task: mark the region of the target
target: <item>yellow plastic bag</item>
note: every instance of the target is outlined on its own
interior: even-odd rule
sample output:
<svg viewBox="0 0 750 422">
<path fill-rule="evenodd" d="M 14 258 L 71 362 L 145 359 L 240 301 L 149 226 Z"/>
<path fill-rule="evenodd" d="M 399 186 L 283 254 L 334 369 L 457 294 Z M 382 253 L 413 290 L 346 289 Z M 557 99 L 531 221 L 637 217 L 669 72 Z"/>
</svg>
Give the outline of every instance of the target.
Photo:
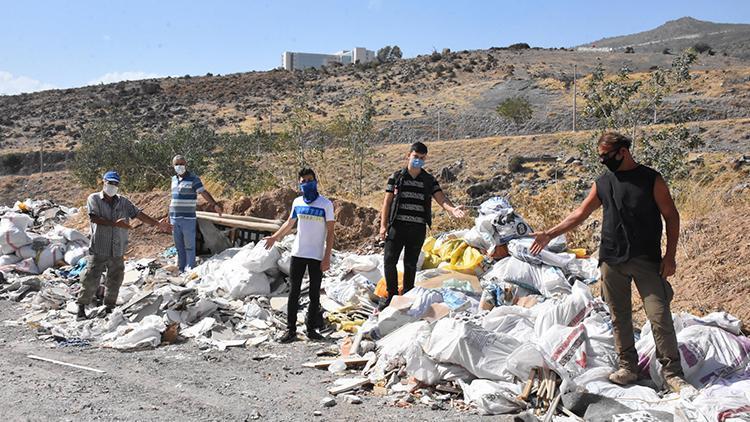
<svg viewBox="0 0 750 422">
<path fill-rule="evenodd" d="M 423 270 L 437 268 L 438 266 L 443 260 L 440 255 L 438 255 L 434 248 L 437 240 L 433 237 L 428 237 L 423 244 L 422 251 L 424 255 L 424 259 L 422 267 Z"/>
<path fill-rule="evenodd" d="M 423 252 L 432 254 L 436 241 L 435 237 L 429 236 L 431 237 L 426 238 L 423 245 L 422 250 Z"/>
<path fill-rule="evenodd" d="M 462 241 L 462 243 L 452 250 L 449 261 L 440 264 L 438 268 L 451 270 L 467 274 L 476 275 L 479 271 L 484 258 L 481 252 Z"/>
</svg>

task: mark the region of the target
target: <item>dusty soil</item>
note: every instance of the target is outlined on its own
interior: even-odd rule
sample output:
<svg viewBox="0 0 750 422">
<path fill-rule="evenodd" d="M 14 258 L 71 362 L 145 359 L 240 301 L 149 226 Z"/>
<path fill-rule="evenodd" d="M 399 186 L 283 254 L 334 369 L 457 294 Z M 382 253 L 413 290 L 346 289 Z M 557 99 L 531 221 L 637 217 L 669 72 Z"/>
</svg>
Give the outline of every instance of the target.
<svg viewBox="0 0 750 422">
<path fill-rule="evenodd" d="M 40 174 L 36 173 L 31 175 L 15 176 L 0 176 L 0 206 L 12 206 L 17 201 L 22 201 L 28 198 L 37 199 L 47 199 L 62 205 L 78 207 L 85 204 L 87 192 L 74 178 L 69 171 L 57 171 Z"/>
<path fill-rule="evenodd" d="M 334 421 L 355 420 L 367 421 L 400 420 L 485 420 L 478 415 L 459 411 L 447 405 L 445 410 L 433 410 L 420 403 L 408 408 L 396 408 L 389 399 L 361 393 L 362 405 L 350 404 L 339 398 L 334 407 L 324 408 L 319 404 L 337 377 L 329 372 L 301 367 L 302 363 L 317 359 L 314 353 L 326 343 L 263 344 L 257 348 L 247 349 L 231 348 L 224 352 L 199 350 L 193 343 L 166 346 L 151 350 L 127 353 L 92 347 L 72 347 L 60 348 L 37 339 L 31 328 L 3 326 L 0 333 L 0 406 L 3 410 L 3 420 L 53 420 L 76 421 L 111 420 L 176 420 L 187 421 L 252 420 L 275 421 L 306 420 Z M 26 355 L 35 355 L 103 370 L 105 375 L 29 359 Z M 0 300 L 0 321 L 13 320 L 22 314 L 19 304 Z M 255 359 L 268 353 L 279 356 L 260 360 Z M 512 416 L 502 416 L 492 420 L 513 421 Z M 314 416 L 315 411 L 323 412 L 321 417 Z"/>
</svg>

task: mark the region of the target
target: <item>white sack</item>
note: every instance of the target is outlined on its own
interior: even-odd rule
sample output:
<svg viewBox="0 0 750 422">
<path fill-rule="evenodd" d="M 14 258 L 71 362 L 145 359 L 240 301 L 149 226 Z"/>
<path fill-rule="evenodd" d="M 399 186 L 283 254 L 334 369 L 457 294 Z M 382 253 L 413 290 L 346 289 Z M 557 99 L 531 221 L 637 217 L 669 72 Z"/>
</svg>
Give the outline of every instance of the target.
<svg viewBox="0 0 750 422">
<path fill-rule="evenodd" d="M 263 240 L 254 245 L 249 244 L 242 248 L 231 260 L 232 263 L 240 265 L 252 273 L 261 273 L 277 266 L 277 262 L 281 257 L 281 253 L 278 247 L 273 247 L 269 250 L 265 248 L 266 244 Z"/>
<path fill-rule="evenodd" d="M 114 340 L 111 344 L 112 348 L 120 350 L 127 350 L 138 349 L 148 347 L 157 347 L 161 342 L 161 333 L 165 331 L 166 327 L 161 317 L 154 315 L 148 315 L 141 320 L 139 324 L 134 324 L 132 331 Z"/>
<path fill-rule="evenodd" d="M 581 282 L 576 281 L 573 286 L 570 295 L 566 296 L 563 300 L 554 302 L 547 306 L 537 317 L 535 323 L 535 330 L 537 337 L 542 337 L 553 325 L 574 326 L 582 322 L 591 309 L 593 298 L 589 288 Z"/>
<path fill-rule="evenodd" d="M 496 382 L 483 379 L 477 379 L 468 384 L 459 380 L 459 384 L 463 391 L 464 395 L 464 401 L 477 407 L 480 412 L 485 415 L 493 415 L 511 413 L 516 413 L 527 406 L 524 402 L 516 398 L 521 392 L 521 385 L 508 382 Z"/>
<path fill-rule="evenodd" d="M 15 213 L 7 213 L 0 220 L 0 254 L 9 254 L 13 253 L 22 247 L 31 243 L 32 239 L 26 232 L 27 227 L 31 226 L 33 220 L 28 215 Z"/>
<path fill-rule="evenodd" d="M 490 271 L 485 274 L 482 278 L 487 282 L 496 282 L 494 283 L 506 282 L 514 284 L 534 294 L 540 294 L 549 297 L 557 293 L 568 294 L 571 292 L 571 287 L 567 282 L 563 273 L 559 268 L 543 265 L 535 265 L 524 262 L 513 257 L 507 257 L 495 263 Z"/>
<path fill-rule="evenodd" d="M 505 374 L 507 356 L 521 344 L 517 339 L 501 333 L 494 333 L 472 324 L 447 318 L 443 318 L 436 323 L 424 351 L 437 362 L 458 364 L 479 378 L 498 380 L 509 379 Z"/>
<path fill-rule="evenodd" d="M 22 260 L 22 258 L 14 254 L 10 254 L 8 255 L 0 255 L 0 267 L 7 265 L 10 265 L 15 264 Z"/>
</svg>

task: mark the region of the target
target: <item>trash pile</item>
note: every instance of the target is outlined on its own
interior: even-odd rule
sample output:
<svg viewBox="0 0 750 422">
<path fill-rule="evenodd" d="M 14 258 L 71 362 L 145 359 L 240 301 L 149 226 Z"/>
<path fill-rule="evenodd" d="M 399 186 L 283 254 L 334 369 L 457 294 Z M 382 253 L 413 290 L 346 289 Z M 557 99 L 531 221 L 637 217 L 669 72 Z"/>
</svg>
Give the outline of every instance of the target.
<svg viewBox="0 0 750 422">
<path fill-rule="evenodd" d="M 86 236 L 75 230 L 64 227 L 59 224 L 73 214 L 77 213 L 77 209 L 57 205 L 49 201 L 36 201 L 28 199 L 23 202 L 16 202 L 13 208 L 0 207 L 0 268 L 8 268 L 22 273 L 39 274 L 61 262 L 70 265 L 75 265 L 87 254 L 88 240 Z"/>
<path fill-rule="evenodd" d="M 741 322 L 725 312 L 699 317 L 683 313 L 673 315 L 686 378 L 695 388 L 666 395 L 649 323 L 641 329 L 637 343 L 642 374 L 648 380 L 625 388 L 608 382 L 607 375 L 616 368 L 616 356 L 608 305 L 593 296 L 588 286 L 600 278 L 596 258 L 587 255 L 587 251 L 567 248 L 565 237 L 555 238 L 541 255 L 529 254 L 531 228 L 504 198 L 492 198 L 481 205 L 474 227 L 426 239 L 414 289 L 394 298 L 386 309 L 377 313 L 377 302 L 386 295 L 382 255 L 361 255 L 335 251 L 322 285 L 320 322 L 322 334 L 336 342 L 318 352 L 320 359 L 304 365 L 342 375 L 328 393 L 353 400 L 359 398 L 353 393 L 385 397 L 396 407 L 423 405 L 438 410 L 449 406 L 489 414 L 522 413 L 555 421 L 604 420 L 618 413 L 617 420 L 659 420 L 665 412 L 691 420 L 738 419 L 750 416 L 750 340 L 741 334 Z M 7 285 L 0 284 L 0 297 L 27 303 L 30 312 L 13 323 L 32 325 L 43 338 L 64 345 L 91 345 L 122 350 L 138 350 L 190 339 L 202 349 L 251 348 L 272 340 L 286 329 L 286 296 L 293 234 L 266 251 L 264 242 L 226 250 L 207 259 L 187 274 L 178 275 L 172 254 L 127 262 L 124 281 L 113 314 L 106 316 L 103 305 L 90 311 L 91 320 L 75 320 L 79 265 L 45 269 L 40 275 L 23 276 L 16 271 L 6 273 Z M 305 280 L 299 321 L 305 321 L 307 284 Z"/>
</svg>

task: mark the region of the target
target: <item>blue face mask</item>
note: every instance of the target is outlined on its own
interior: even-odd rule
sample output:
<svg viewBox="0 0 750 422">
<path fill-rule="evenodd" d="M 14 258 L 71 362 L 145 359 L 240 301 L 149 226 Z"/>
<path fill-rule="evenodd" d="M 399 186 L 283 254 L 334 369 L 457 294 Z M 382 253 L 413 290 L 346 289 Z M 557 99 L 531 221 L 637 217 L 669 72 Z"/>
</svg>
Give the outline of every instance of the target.
<svg viewBox="0 0 750 422">
<path fill-rule="evenodd" d="M 424 166 L 424 160 L 419 158 L 415 158 L 411 160 L 411 166 L 415 168 L 420 169 Z"/>
<path fill-rule="evenodd" d="M 317 181 L 313 180 L 314 181 L 305 182 L 300 184 L 300 188 L 302 192 L 304 202 L 309 204 L 317 199 L 319 195 L 317 188 Z"/>
</svg>

